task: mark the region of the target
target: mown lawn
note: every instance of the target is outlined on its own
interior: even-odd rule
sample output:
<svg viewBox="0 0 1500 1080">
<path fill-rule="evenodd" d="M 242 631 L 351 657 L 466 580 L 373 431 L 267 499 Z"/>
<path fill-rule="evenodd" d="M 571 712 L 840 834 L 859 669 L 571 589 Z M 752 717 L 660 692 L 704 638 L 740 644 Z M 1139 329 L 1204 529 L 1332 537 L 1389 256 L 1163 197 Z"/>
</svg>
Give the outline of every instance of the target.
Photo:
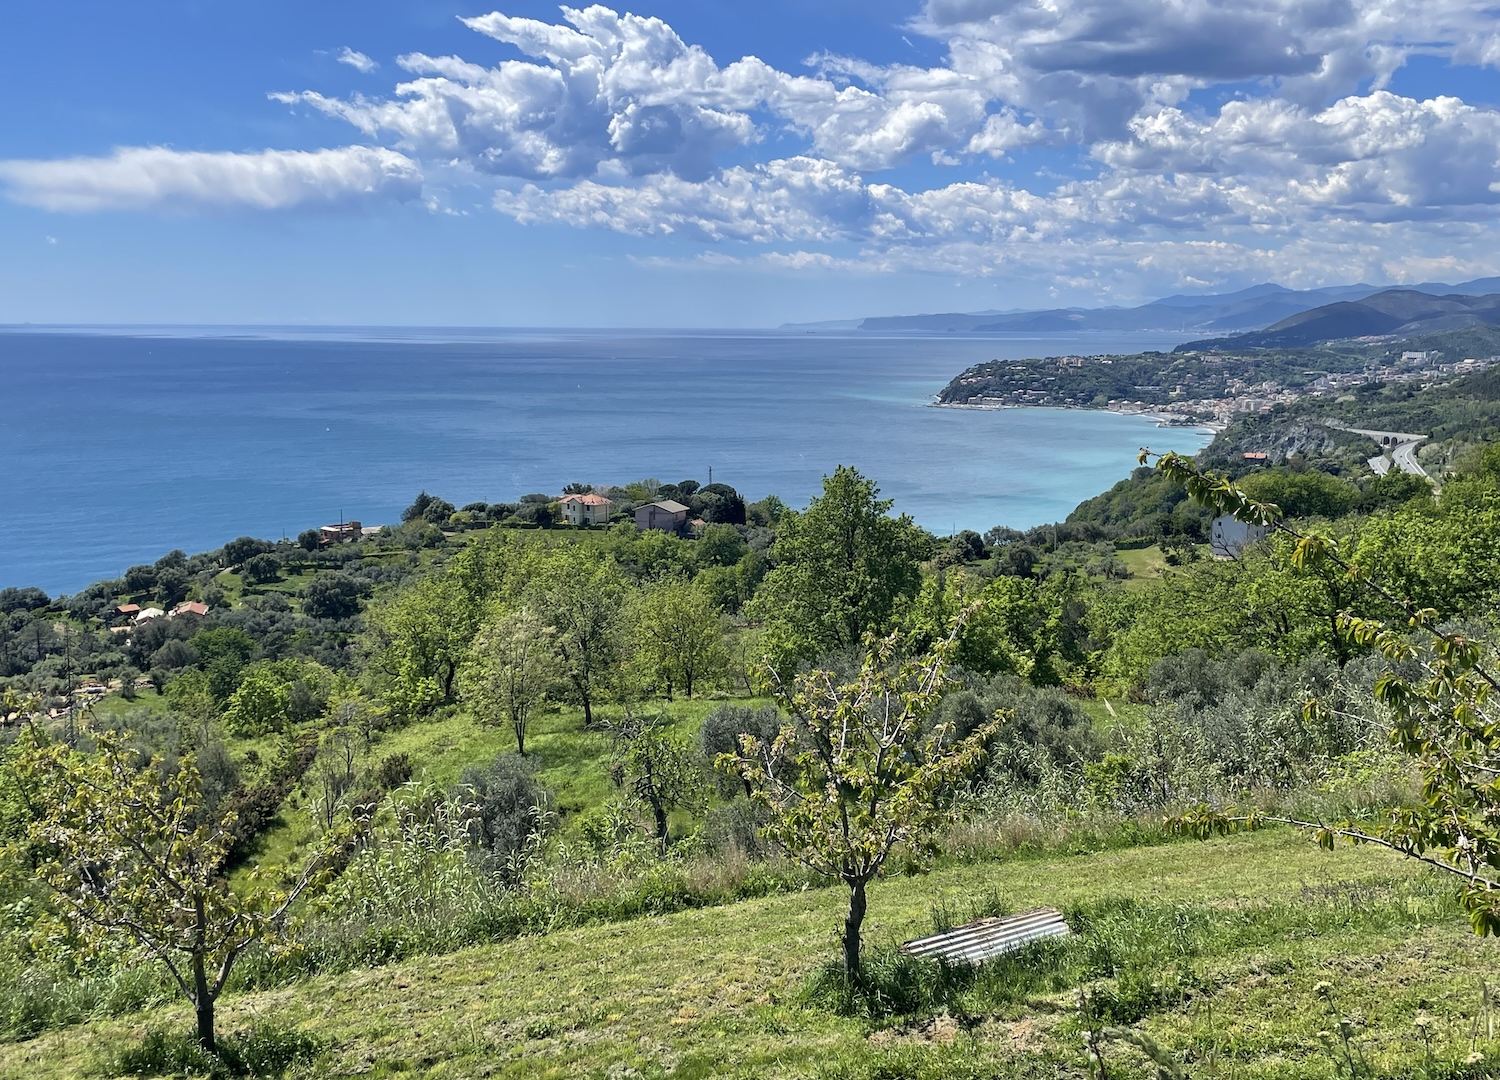
<svg viewBox="0 0 1500 1080">
<path fill-rule="evenodd" d="M 1077 1013 L 1078 987 L 1035 978 L 1002 1006 L 971 1016 L 972 1034 L 950 1017 L 874 1022 L 799 1003 L 813 971 L 833 954 L 844 894 L 828 889 L 538 936 L 227 999 L 220 1014 L 224 1030 L 254 1022 L 296 1026 L 325 1040 L 328 1048 L 305 1076 L 542 1077 L 1083 1077 L 1088 1075 Z M 1461 1063 L 1480 1004 L 1480 979 L 1497 975 L 1496 942 L 1473 938 L 1445 886 L 1396 856 L 1358 848 L 1322 853 L 1303 835 L 1280 831 L 1204 843 L 947 867 L 928 876 L 884 881 L 872 888 L 868 940 L 878 948 L 931 930 L 935 906 L 959 911 L 996 894 L 1016 909 L 1050 903 L 1096 924 L 1058 957 L 1098 967 L 1091 950 L 1114 956 L 1115 975 L 1095 973 L 1088 984 L 1095 998 L 1155 1002 L 1132 1020 L 1201 1077 L 1316 1078 L 1339 1076 L 1318 1035 L 1337 1026 L 1329 1011 L 1350 1018 L 1359 1048 L 1379 1077 L 1423 1076 L 1423 1044 L 1415 1037 L 1417 1016 L 1427 1016 L 1440 1054 Z M 43 1079 L 94 1074 L 150 1027 L 189 1027 L 187 1010 L 174 1007 L 0 1046 L 0 1075 Z M 1156 957 L 1162 987 L 1188 987 L 1188 995 L 1125 985 L 1132 949 Z M 1114 1042 L 1108 1051 L 1111 1077 L 1154 1077 L 1141 1053 Z M 1478 1066 L 1431 1076 L 1488 1075 Z M 1051 953 L 1026 960 L 1045 967 Z"/>
</svg>

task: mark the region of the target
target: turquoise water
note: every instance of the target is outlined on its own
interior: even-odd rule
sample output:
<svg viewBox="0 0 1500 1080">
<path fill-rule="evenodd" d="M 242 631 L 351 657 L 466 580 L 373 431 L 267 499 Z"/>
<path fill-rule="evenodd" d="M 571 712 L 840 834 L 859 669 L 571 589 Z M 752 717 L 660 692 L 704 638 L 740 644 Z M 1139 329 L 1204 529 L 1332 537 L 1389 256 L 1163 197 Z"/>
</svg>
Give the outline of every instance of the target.
<svg viewBox="0 0 1500 1080">
<path fill-rule="evenodd" d="M 928 407 L 935 393 L 965 366 L 991 358 L 1168 348 L 1182 339 L 1158 334 L 941 337 L 751 333 L 337 330 L 0 332 L 0 582 L 67 592 L 173 549 L 207 550 L 243 533 L 274 538 L 342 518 L 389 523 L 421 488 L 456 503 L 512 501 L 527 492 L 557 493 L 567 482 L 622 483 L 645 477 L 726 481 L 752 500 L 773 493 L 802 506 L 836 464 L 852 464 L 879 482 L 885 495 L 929 529 L 1025 527 L 1054 520 L 1130 472 L 1140 447 L 1196 451 L 1207 436 L 1134 417 L 1066 410 L 953 410 Z"/>
</svg>

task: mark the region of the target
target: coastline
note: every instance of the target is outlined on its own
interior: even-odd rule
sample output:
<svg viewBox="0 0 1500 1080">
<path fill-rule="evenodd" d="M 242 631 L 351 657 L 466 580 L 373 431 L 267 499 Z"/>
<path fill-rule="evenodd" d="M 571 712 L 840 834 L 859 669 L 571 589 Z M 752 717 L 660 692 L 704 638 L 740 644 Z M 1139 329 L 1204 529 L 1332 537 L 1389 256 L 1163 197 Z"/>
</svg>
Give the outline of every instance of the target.
<svg viewBox="0 0 1500 1080">
<path fill-rule="evenodd" d="M 1144 408 L 1129 408 L 1117 406 L 1101 406 L 1065 404 L 1012 404 L 1008 403 L 980 404 L 933 401 L 927 403 L 929 407 L 960 410 L 985 411 L 1044 409 L 1111 413 L 1117 415 L 1137 417 L 1156 421 L 1157 427 L 1167 429 L 1197 430 L 1216 435 L 1224 430 L 1227 425 L 1220 420 L 1207 420 L 1182 423 L 1178 417 Z"/>
</svg>

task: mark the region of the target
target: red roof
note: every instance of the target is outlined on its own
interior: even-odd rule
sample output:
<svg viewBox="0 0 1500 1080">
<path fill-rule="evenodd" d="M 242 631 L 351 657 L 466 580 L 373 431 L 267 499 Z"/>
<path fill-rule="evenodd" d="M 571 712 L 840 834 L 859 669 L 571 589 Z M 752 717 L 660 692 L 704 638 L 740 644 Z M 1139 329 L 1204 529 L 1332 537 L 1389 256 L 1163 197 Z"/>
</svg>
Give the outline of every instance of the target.
<svg viewBox="0 0 1500 1080">
<path fill-rule="evenodd" d="M 116 609 L 120 614 L 131 614 L 141 611 L 139 605 L 131 603 L 119 605 Z"/>
<path fill-rule="evenodd" d="M 591 493 L 581 495 L 577 494 L 573 494 L 562 496 L 558 502 L 579 502 L 585 505 L 603 505 L 608 504 L 612 501 L 598 494 Z"/>
<path fill-rule="evenodd" d="M 173 617 L 183 614 L 191 614 L 199 616 L 206 616 L 209 610 L 208 606 L 200 602 L 187 602 L 177 606 L 172 613 Z"/>
</svg>

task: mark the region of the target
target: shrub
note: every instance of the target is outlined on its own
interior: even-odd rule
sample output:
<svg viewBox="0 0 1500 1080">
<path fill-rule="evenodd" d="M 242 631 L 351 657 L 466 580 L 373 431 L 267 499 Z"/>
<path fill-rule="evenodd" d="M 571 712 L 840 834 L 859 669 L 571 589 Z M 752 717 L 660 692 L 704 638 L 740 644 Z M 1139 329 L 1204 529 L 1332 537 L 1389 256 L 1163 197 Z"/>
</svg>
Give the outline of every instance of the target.
<svg viewBox="0 0 1500 1080">
<path fill-rule="evenodd" d="M 409 756 L 402 751 L 387 756 L 380 761 L 374 770 L 373 781 L 376 786 L 387 791 L 393 790 L 408 782 L 414 774 L 414 768 Z"/>
<path fill-rule="evenodd" d="M 534 839 L 544 834 L 548 824 L 548 793 L 535 778 L 528 762 L 518 755 L 502 754 L 487 767 L 466 769 L 453 796 L 461 805 L 460 813 L 475 859 L 484 870 L 512 883 L 519 881 L 527 856 L 535 846 Z"/>
</svg>

